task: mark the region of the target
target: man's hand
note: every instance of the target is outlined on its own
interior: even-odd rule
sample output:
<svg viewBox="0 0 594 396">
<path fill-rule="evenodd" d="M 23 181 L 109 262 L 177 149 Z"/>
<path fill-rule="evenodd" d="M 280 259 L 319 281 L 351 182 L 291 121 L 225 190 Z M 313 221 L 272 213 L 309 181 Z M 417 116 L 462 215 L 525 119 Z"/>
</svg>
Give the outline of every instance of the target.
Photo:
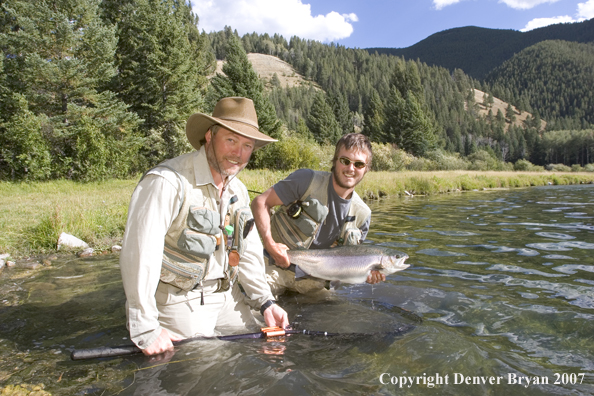
<svg viewBox="0 0 594 396">
<path fill-rule="evenodd" d="M 255 223 L 263 243 L 265 250 L 269 253 L 275 264 L 281 268 L 288 268 L 290 264 L 286 251 L 288 247 L 281 243 L 276 243 L 272 237 L 270 225 L 271 221 L 270 211 L 276 206 L 283 204 L 272 186 L 252 201 L 251 207 L 254 217 Z"/>
<path fill-rule="evenodd" d="M 285 310 L 276 304 L 273 304 L 265 310 L 263 314 L 267 326 L 271 327 L 276 326 L 280 327 L 284 329 L 289 325 L 288 316 Z"/>
<path fill-rule="evenodd" d="M 370 284 L 374 284 L 385 281 L 385 275 L 380 272 L 376 270 L 372 271 L 368 277 L 366 282 Z"/>
<path fill-rule="evenodd" d="M 142 352 L 147 356 L 157 355 L 169 351 L 173 351 L 174 347 L 172 341 L 178 341 L 179 339 L 170 335 L 166 329 L 162 329 L 160 334 L 158 338 L 145 349 L 142 349 Z"/>
<path fill-rule="evenodd" d="M 270 243 L 266 248 L 266 250 L 274 261 L 274 264 L 281 268 L 288 268 L 290 265 L 290 261 L 287 254 L 288 247 L 281 243 Z"/>
</svg>

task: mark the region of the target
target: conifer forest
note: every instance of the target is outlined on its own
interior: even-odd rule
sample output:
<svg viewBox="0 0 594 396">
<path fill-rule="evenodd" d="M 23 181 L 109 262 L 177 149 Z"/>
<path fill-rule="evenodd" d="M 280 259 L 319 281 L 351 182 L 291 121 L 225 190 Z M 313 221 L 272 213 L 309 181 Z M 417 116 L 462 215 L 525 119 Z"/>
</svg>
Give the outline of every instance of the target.
<svg viewBox="0 0 594 396">
<path fill-rule="evenodd" d="M 192 150 L 185 136 L 185 122 L 193 112 L 210 113 L 218 99 L 227 96 L 245 96 L 254 100 L 261 130 L 280 141 L 253 154 L 251 168 L 293 168 L 315 164 L 315 150 L 328 151 L 344 133 L 361 132 L 369 136 L 378 154 L 373 169 L 396 170 L 414 163 L 422 170 L 449 169 L 594 170 L 594 37 L 584 43 L 545 39 L 525 48 L 501 62 L 493 63 L 483 79 L 474 79 L 459 68 L 451 69 L 400 56 L 291 37 L 254 33 L 241 36 L 230 26 L 219 32 L 201 32 L 199 15 L 193 14 L 189 2 L 173 0 L 7 0 L 1 2 L 0 43 L 3 55 L 0 59 L 0 181 L 66 179 L 90 181 L 129 177 L 141 173 L 162 161 Z M 269 54 L 289 64 L 305 83 L 293 86 L 283 85 L 277 76 L 261 79 L 248 60 L 247 53 Z M 293 153 L 310 146 L 313 160 L 308 163 Z M 217 60 L 224 61 L 221 72 L 216 73 Z M 494 104 L 503 101 L 507 105 L 502 109 Z"/>
</svg>

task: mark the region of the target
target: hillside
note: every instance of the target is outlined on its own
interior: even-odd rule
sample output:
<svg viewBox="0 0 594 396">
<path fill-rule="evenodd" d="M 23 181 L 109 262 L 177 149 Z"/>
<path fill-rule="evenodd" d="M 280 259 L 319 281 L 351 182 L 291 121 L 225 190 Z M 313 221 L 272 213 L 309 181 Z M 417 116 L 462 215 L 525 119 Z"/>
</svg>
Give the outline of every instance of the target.
<svg viewBox="0 0 594 396">
<path fill-rule="evenodd" d="M 442 66 L 452 71 L 457 68 L 462 70 L 471 77 L 481 80 L 492 70 L 524 49 L 545 40 L 560 40 L 584 43 L 594 41 L 594 18 L 583 22 L 552 25 L 526 32 L 483 28 L 472 26 L 450 29 L 434 34 L 414 45 L 406 48 L 367 48 L 370 53 L 390 54 L 414 60 L 418 59 L 430 65 Z"/>
<path fill-rule="evenodd" d="M 548 120 L 559 120 L 567 126 L 575 128 L 585 127 L 589 124 L 594 124 L 594 93 L 591 89 L 594 85 L 594 44 L 587 44 L 563 41 L 544 41 L 521 51 L 492 72 L 487 76 L 486 81 L 491 87 L 494 94 L 506 92 L 505 99 L 516 103 L 528 103 L 531 108 L 538 109 L 541 117 Z"/>
<path fill-rule="evenodd" d="M 251 53 L 247 55 L 249 60 L 257 74 L 264 81 L 267 86 L 271 86 L 271 81 L 275 73 L 279 79 L 281 87 L 295 87 L 308 85 L 311 83 L 304 79 L 301 75 L 297 73 L 291 65 L 277 57 L 269 55 L 256 53 Z M 224 61 L 218 60 L 215 73 L 222 73 L 223 75 L 222 69 Z"/>
<path fill-rule="evenodd" d="M 270 81 L 276 72 L 282 87 L 290 87 L 307 86 L 311 83 L 305 79 L 299 74 L 287 63 L 274 56 L 254 53 L 249 53 L 248 58 L 254 69 L 261 79 L 263 79 L 266 85 L 270 87 Z M 488 109 L 483 103 L 483 91 L 476 89 L 474 91 L 476 107 L 480 117 L 486 118 L 489 111 L 495 116 L 499 110 L 505 115 L 508 103 L 498 98 L 494 97 L 494 102 Z M 506 123 L 506 130 L 512 125 L 522 127 L 524 122 L 528 116 L 533 115 L 525 111 L 520 112 L 515 106 L 512 106 L 516 114 L 516 120 L 512 123 Z M 217 61 L 217 72 L 222 73 L 222 69 L 223 61 Z M 544 121 L 542 127 L 547 127 Z"/>
<path fill-rule="evenodd" d="M 506 102 L 496 97 L 493 98 L 493 103 L 489 108 L 483 104 L 483 99 L 485 92 L 474 88 L 474 98 L 479 115 L 486 118 L 490 109 L 494 117 L 500 110 L 505 116 L 509 104 Z M 532 114 L 526 111 L 521 111 L 516 107 L 512 105 L 515 115 L 516 120 L 512 123 L 506 123 L 506 131 L 511 126 L 523 127 L 528 116 L 532 117 Z M 541 120 L 541 127 L 542 129 L 546 128 L 546 122 Z"/>
</svg>

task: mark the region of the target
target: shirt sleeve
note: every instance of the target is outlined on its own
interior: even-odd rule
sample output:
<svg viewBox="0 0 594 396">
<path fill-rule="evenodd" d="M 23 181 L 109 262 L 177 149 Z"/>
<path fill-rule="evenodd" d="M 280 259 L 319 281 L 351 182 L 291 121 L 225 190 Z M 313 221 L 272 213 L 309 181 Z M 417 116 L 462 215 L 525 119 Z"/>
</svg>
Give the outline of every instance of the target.
<svg viewBox="0 0 594 396">
<path fill-rule="evenodd" d="M 267 301 L 274 299 L 269 286 L 266 280 L 265 269 L 265 265 L 263 259 L 263 246 L 257 232 L 255 227 L 249 233 L 246 239 L 246 249 L 240 261 L 239 270 L 239 280 L 248 298 L 246 302 L 253 308 L 257 310 Z"/>
<path fill-rule="evenodd" d="M 128 216 L 120 258 L 120 266 L 126 298 L 127 325 L 130 333 L 131 340 L 142 349 L 147 347 L 160 336 L 161 328 L 158 319 L 158 311 L 156 306 L 155 293 L 159 282 L 165 235 L 173 220 L 177 216 L 181 199 L 180 185 L 159 175 L 147 174 L 138 185 L 133 193 L 129 207 Z"/>
<path fill-rule="evenodd" d="M 371 219 L 371 215 L 370 215 L 361 226 L 359 229 L 360 229 L 362 234 L 361 239 L 361 241 L 365 240 L 369 230 Z"/>
<path fill-rule="evenodd" d="M 278 182 L 273 186 L 274 190 L 279 198 L 285 206 L 300 199 L 307 190 L 314 176 L 314 171 L 310 169 L 300 169 L 290 174 L 287 178 L 286 178 Z"/>
</svg>

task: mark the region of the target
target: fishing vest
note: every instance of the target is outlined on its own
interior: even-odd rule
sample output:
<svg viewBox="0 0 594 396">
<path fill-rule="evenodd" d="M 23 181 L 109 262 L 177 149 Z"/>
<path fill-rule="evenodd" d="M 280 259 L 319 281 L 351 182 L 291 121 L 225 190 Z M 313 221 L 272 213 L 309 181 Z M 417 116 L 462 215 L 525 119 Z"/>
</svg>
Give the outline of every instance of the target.
<svg viewBox="0 0 594 396">
<path fill-rule="evenodd" d="M 247 205 L 249 197 L 241 197 L 233 196 L 236 202 L 229 204 L 224 226 L 232 225 L 232 231 L 228 234 L 221 232 L 221 216 L 209 194 L 208 186 L 194 186 L 176 170 L 164 164 L 160 164 L 155 168 L 166 168 L 174 172 L 180 184 L 181 200 L 178 214 L 166 233 L 160 277 L 161 281 L 187 291 L 191 290 L 201 285 L 208 273 L 210 260 L 216 249 L 226 249 L 228 254 L 225 258 L 224 278 L 219 280 L 219 284 L 216 293 L 228 290 L 238 276 L 238 260 L 245 250 L 243 231 L 248 220 L 252 218 L 251 211 Z"/>
<path fill-rule="evenodd" d="M 318 230 L 328 214 L 328 188 L 332 176 L 331 172 L 314 171 L 314 176 L 303 196 L 296 202 L 302 206 L 300 212 L 291 216 L 287 212 L 293 203 L 287 206 L 282 206 L 271 216 L 271 234 L 275 242 L 287 245 L 289 249 L 302 248 L 309 248 L 317 234 Z M 362 235 L 360 229 L 372 212 L 354 190 L 353 190 L 349 210 L 335 245 L 359 245 Z"/>
</svg>

